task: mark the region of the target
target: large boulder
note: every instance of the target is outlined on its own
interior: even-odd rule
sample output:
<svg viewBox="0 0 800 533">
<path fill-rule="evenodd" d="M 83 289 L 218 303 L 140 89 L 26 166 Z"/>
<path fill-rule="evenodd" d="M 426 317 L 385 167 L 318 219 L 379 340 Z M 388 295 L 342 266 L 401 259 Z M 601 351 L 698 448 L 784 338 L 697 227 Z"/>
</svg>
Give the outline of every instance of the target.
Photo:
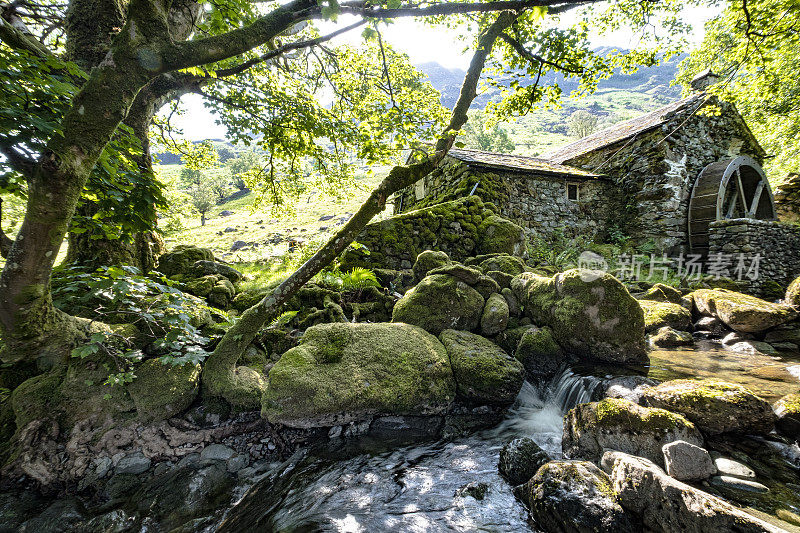
<svg viewBox="0 0 800 533">
<path fill-rule="evenodd" d="M 158 266 L 158 271 L 169 277 L 175 277 L 182 278 L 191 274 L 194 266 L 197 261 L 205 261 L 214 262 L 214 257 L 213 253 L 210 249 L 189 245 L 178 245 L 171 251 L 159 257 Z"/>
<path fill-rule="evenodd" d="M 529 507 L 532 518 L 542 530 L 556 532 L 572 532 L 581 533 L 595 531 L 633 532 L 640 530 L 635 521 L 620 504 L 616 495 L 612 489 L 609 477 L 594 464 L 583 461 L 552 461 L 542 466 L 535 475 L 523 488 L 523 497 Z"/>
<path fill-rule="evenodd" d="M 662 450 L 664 458 L 665 470 L 670 476 L 682 481 L 697 480 L 703 480 L 708 478 L 718 471 L 709 453 L 706 449 L 684 441 L 674 441 L 663 446 Z"/>
<path fill-rule="evenodd" d="M 510 484 L 516 486 L 527 482 L 534 476 L 541 466 L 550 461 L 549 457 L 533 439 L 526 437 L 521 437 L 506 443 L 501 450 L 498 465 L 499 472 L 507 479 Z"/>
<path fill-rule="evenodd" d="M 135 406 L 140 419 L 148 421 L 159 421 L 167 419 L 180 413 L 191 405 L 199 390 L 200 372 L 201 368 L 200 364 L 166 365 L 157 359 L 150 359 L 138 366 L 135 371 L 136 378 L 128 385 L 128 391 Z"/>
<path fill-rule="evenodd" d="M 791 282 L 786 291 L 784 298 L 784 302 L 788 305 L 795 307 L 800 307 L 800 277 L 798 277 Z"/>
<path fill-rule="evenodd" d="M 437 274 L 427 276 L 415 287 L 407 292 L 395 305 L 392 316 L 392 322 L 402 322 L 418 326 L 436 335 L 447 329 L 474 330 L 479 325 L 485 301 L 478 292 L 463 281 L 449 274 Z"/>
<path fill-rule="evenodd" d="M 692 319 L 690 311 L 680 305 L 673 303 L 648 300 L 638 300 L 644 313 L 645 329 L 648 333 L 656 331 L 663 327 L 667 326 L 679 331 L 690 331 L 692 327 Z"/>
<path fill-rule="evenodd" d="M 511 287 L 524 307 L 525 314 L 536 324 L 550 327 L 556 340 L 562 348 L 584 358 L 615 363 L 642 363 L 647 362 L 644 315 L 640 305 L 617 279 L 606 273 L 576 269 L 572 269 L 549 278 L 530 273 L 523 273 L 513 279 Z"/>
<path fill-rule="evenodd" d="M 694 343 L 694 339 L 691 333 L 684 331 L 679 331 L 667 326 L 663 326 L 650 336 L 649 339 L 650 344 L 654 347 L 663 348 L 669 348 L 681 346 L 689 346 Z"/>
<path fill-rule="evenodd" d="M 477 254 L 505 254 L 515 256 L 521 256 L 525 251 L 526 240 L 524 231 L 521 227 L 507 219 L 496 215 L 489 215 L 478 227 L 478 234 L 480 238 L 476 248 Z"/>
<path fill-rule="evenodd" d="M 542 382 L 554 377 L 566 362 L 566 357 L 559 345 L 554 339 L 552 332 L 548 327 L 539 328 L 534 326 L 528 326 L 523 329 L 515 351 L 515 356 L 524 366 L 529 380 Z"/>
<path fill-rule="evenodd" d="M 682 300 L 682 293 L 673 287 L 661 283 L 657 283 L 649 289 L 646 292 L 640 299 L 641 300 L 664 302 L 680 304 Z"/>
<path fill-rule="evenodd" d="M 769 403 L 741 385 L 713 379 L 698 380 L 680 379 L 665 382 L 646 390 L 643 396 L 644 400 L 648 405 L 682 414 L 706 434 L 734 433 L 767 434 L 774 428 L 775 416 Z"/>
<path fill-rule="evenodd" d="M 243 279 L 244 275 L 238 270 L 228 265 L 216 261 L 202 260 L 198 260 L 192 265 L 191 274 L 196 277 L 200 277 L 208 275 L 218 275 L 226 278 L 233 283 L 237 283 Z"/>
<path fill-rule="evenodd" d="M 800 393 L 785 395 L 774 404 L 773 409 L 777 417 L 776 424 L 776 428 L 778 432 L 788 438 L 796 440 L 800 440 Z"/>
<path fill-rule="evenodd" d="M 702 436 L 691 422 L 679 414 L 656 408 L 643 407 L 625 399 L 607 398 L 599 402 L 582 404 L 569 411 L 565 417 L 562 444 L 563 453 L 569 458 L 599 461 L 605 449 L 617 450 L 647 458 L 659 464 L 663 464 L 662 446 L 671 442 L 682 440 L 698 446 L 703 446 Z"/>
<path fill-rule="evenodd" d="M 603 457 L 604 470 L 609 471 L 613 490 L 624 508 L 640 516 L 646 529 L 657 532 L 708 533 L 780 533 L 786 533 L 783 529 L 767 523 L 733 506 L 725 501 L 668 476 L 661 468 L 647 459 L 609 450 Z"/>
<path fill-rule="evenodd" d="M 493 336 L 507 328 L 510 313 L 508 305 L 505 298 L 500 294 L 495 292 L 488 297 L 485 304 L 480 323 L 481 333 L 486 336 Z"/>
<path fill-rule="evenodd" d="M 412 268 L 415 280 L 417 282 L 421 281 L 432 270 L 447 265 L 451 264 L 451 260 L 445 252 L 440 251 L 426 250 L 419 254 L 416 259 Z"/>
<path fill-rule="evenodd" d="M 298 346 L 287 351 L 269 372 L 267 389 L 262 397 L 262 415 L 271 422 L 296 427 L 326 427 L 368 420 L 377 415 L 431 415 L 443 413 L 454 399 L 456 386 L 445 348 L 437 339 L 420 328 L 406 324 L 374 323 L 331 323 L 311 327 L 305 333 Z"/>
<path fill-rule="evenodd" d="M 524 381 L 524 369 L 521 363 L 509 355 L 501 348 L 492 342 L 478 335 L 463 331 L 446 330 L 439 335 L 448 355 L 456 384 L 456 395 L 459 400 L 472 405 L 494 405 L 507 406 L 513 403 Z"/>
<path fill-rule="evenodd" d="M 793 308 L 786 305 L 772 303 L 755 297 L 724 289 L 700 289 L 691 293 L 691 297 L 698 312 L 703 315 L 717 317 L 728 327 L 736 331 L 748 333 L 758 333 L 793 320 L 798 314 Z"/>
<path fill-rule="evenodd" d="M 523 260 L 515 256 L 507 254 L 491 254 L 477 257 L 466 262 L 466 264 L 478 266 L 484 273 L 495 272 L 501 272 L 508 275 L 515 276 L 526 271 L 526 266 Z"/>
</svg>

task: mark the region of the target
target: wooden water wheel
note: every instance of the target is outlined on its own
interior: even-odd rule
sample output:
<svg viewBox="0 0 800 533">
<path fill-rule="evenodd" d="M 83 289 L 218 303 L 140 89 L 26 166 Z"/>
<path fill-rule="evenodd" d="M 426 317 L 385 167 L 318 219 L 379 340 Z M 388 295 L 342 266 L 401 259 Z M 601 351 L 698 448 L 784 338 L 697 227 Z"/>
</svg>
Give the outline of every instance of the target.
<svg viewBox="0 0 800 533">
<path fill-rule="evenodd" d="M 695 182 L 690 198 L 688 214 L 688 229 L 691 252 L 705 257 L 709 249 L 709 225 L 712 221 L 737 218 L 749 218 L 765 220 L 776 220 L 776 212 L 772 192 L 764 172 L 756 161 L 747 156 L 739 156 L 735 158 L 710 164 L 703 169 Z"/>
</svg>

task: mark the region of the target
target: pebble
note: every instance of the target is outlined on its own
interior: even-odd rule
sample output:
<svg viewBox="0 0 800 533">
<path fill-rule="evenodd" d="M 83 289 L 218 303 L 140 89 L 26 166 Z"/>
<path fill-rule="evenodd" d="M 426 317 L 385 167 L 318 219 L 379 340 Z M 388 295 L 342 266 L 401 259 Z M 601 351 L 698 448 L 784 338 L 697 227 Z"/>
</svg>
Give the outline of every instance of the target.
<svg viewBox="0 0 800 533">
<path fill-rule="evenodd" d="M 220 444 L 212 444 L 205 447 L 200 454 L 200 458 L 202 462 L 217 461 L 226 461 L 232 457 L 235 453 L 233 449 L 227 446 Z"/>
<path fill-rule="evenodd" d="M 151 464 L 151 460 L 147 458 L 140 452 L 137 452 L 133 454 L 123 457 L 117 464 L 115 470 L 115 474 L 119 475 L 122 474 L 140 474 L 148 470 Z"/>
<path fill-rule="evenodd" d="M 716 487 L 740 490 L 759 493 L 767 492 L 770 490 L 766 486 L 757 482 L 749 480 L 725 475 L 715 476 L 710 479 L 710 483 Z"/>
<path fill-rule="evenodd" d="M 732 476 L 740 478 L 755 479 L 756 477 L 754 471 L 747 466 L 741 463 L 725 457 L 717 457 L 713 460 L 719 474 L 726 476 Z"/>
</svg>

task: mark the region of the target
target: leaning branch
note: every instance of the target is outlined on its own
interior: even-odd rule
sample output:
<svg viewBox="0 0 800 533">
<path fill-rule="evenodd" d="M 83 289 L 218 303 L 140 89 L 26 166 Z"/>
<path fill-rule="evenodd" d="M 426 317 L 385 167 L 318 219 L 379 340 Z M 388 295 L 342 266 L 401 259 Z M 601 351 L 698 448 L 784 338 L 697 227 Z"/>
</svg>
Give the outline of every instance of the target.
<svg viewBox="0 0 800 533">
<path fill-rule="evenodd" d="M 477 85 L 482 71 L 499 34 L 515 21 L 516 15 L 508 11 L 500 13 L 496 21 L 479 37 L 477 48 L 464 79 L 458 102 L 453 111 L 449 125 L 438 142 L 435 151 L 420 162 L 394 167 L 363 204 L 355 215 L 314 255 L 268 295 L 257 304 L 244 312 L 236 323 L 227 331 L 205 363 L 203 371 L 203 385 L 207 394 L 224 398 L 232 404 L 242 408 L 255 408 L 259 406 L 261 395 L 266 386 L 262 375 L 247 366 L 237 367 L 238 360 L 263 326 L 276 317 L 288 299 L 347 248 L 374 216 L 384 210 L 387 199 L 396 192 L 414 183 L 434 170 L 450 149 L 457 131 L 467 121 L 467 112 L 477 92 Z"/>
<path fill-rule="evenodd" d="M 53 55 L 51 51 L 31 34 L 25 32 L 15 26 L 0 16 L 0 40 L 13 49 L 18 50 L 24 50 L 40 57 L 47 57 Z"/>
</svg>

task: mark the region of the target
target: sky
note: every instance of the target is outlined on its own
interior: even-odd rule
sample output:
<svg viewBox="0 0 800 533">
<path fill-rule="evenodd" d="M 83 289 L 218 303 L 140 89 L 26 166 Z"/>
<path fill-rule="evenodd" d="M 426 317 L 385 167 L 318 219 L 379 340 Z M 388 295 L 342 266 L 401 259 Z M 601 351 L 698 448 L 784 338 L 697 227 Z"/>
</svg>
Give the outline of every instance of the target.
<svg viewBox="0 0 800 533">
<path fill-rule="evenodd" d="M 437 62 L 445 67 L 465 69 L 469 62 L 473 50 L 464 50 L 465 44 L 457 39 L 455 30 L 439 29 L 432 31 L 430 27 L 425 27 L 411 19 L 399 19 L 381 31 L 383 38 L 395 48 L 408 54 L 413 64 L 417 65 L 429 62 Z M 172 122 L 183 131 L 184 137 L 190 140 L 199 140 L 212 138 L 226 138 L 225 127 L 215 124 L 214 115 L 203 106 L 202 96 L 197 95 L 187 95 L 182 100 L 185 110 L 185 114 Z M 596 47 L 609 46 L 625 48 L 633 48 L 639 38 L 624 29 L 607 35 L 593 35 L 592 40 Z M 698 44 L 703 38 L 703 24 L 716 13 L 719 8 L 707 8 L 690 8 L 686 18 L 693 22 L 693 31 L 689 39 L 694 44 Z M 360 39 L 360 30 L 355 30 L 337 40 L 356 44 Z M 320 30 L 324 33 L 332 29 L 349 23 L 347 17 L 341 17 L 337 26 L 330 23 L 320 25 Z M 562 21 L 566 23 L 570 22 L 568 14 L 562 16 Z"/>
</svg>

